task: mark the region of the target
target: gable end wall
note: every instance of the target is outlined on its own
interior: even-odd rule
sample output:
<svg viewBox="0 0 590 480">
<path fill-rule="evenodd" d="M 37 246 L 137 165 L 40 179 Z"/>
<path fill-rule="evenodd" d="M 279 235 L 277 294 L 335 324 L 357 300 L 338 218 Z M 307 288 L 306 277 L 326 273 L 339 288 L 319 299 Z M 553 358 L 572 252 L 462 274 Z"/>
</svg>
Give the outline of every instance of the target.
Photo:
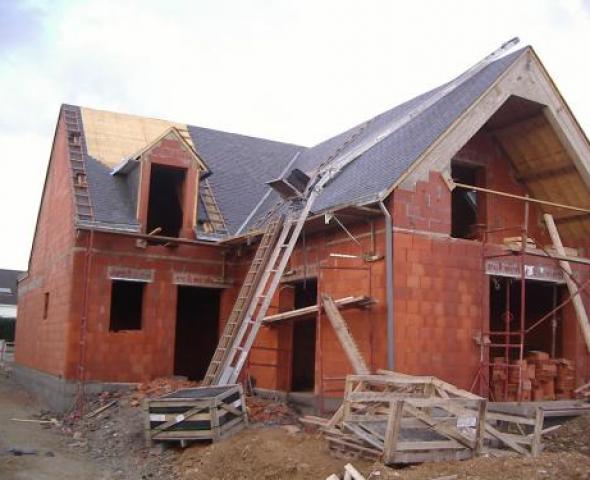
<svg viewBox="0 0 590 480">
<path fill-rule="evenodd" d="M 66 128 L 62 117 L 60 116 L 46 178 L 29 265 L 28 275 L 19 285 L 18 314 L 16 328 L 15 360 L 17 364 L 43 371 L 55 375 L 63 375 L 65 371 L 69 324 L 71 319 L 70 310 L 72 283 L 74 233 L 74 210 Z M 47 318 L 43 318 L 45 293 L 49 294 Z"/>
</svg>

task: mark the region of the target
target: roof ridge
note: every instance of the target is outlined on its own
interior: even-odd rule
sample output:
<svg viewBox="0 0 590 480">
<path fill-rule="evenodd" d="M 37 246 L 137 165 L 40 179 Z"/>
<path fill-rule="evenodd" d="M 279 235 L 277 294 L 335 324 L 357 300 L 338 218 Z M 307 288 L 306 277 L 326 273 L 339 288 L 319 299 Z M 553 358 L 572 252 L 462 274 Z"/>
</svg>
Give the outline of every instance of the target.
<svg viewBox="0 0 590 480">
<path fill-rule="evenodd" d="M 519 37 L 515 37 L 504 43 L 497 49 L 469 68 L 450 80 L 400 103 L 360 123 L 313 146 L 313 148 L 335 139 L 342 135 L 356 130 L 373 122 L 379 118 L 390 113 L 394 110 L 401 108 L 417 100 L 421 97 L 425 97 L 423 101 L 428 101 L 432 99 L 431 95 L 438 93 L 441 89 L 446 91 L 432 102 L 431 105 L 426 106 L 422 111 L 427 109 L 452 92 L 460 85 L 467 81 L 490 65 L 510 54 L 526 49 L 528 45 L 523 46 L 521 49 L 515 50 L 520 41 Z M 411 116 L 410 120 L 418 115 L 422 112 L 414 113 L 417 108 L 422 106 L 424 102 L 420 102 L 412 111 L 408 112 L 405 116 Z M 339 146 L 336 152 L 329 157 L 335 157 L 343 146 Z M 385 133 L 382 137 L 383 140 L 389 134 Z M 390 132 L 391 133 L 402 126 L 401 125 Z"/>
</svg>

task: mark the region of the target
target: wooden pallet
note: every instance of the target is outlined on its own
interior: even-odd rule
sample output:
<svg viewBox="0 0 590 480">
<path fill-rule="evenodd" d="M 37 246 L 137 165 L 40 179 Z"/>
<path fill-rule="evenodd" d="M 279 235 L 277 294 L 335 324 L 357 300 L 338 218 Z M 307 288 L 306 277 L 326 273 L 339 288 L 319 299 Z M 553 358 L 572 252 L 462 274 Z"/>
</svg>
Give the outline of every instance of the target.
<svg viewBox="0 0 590 480">
<path fill-rule="evenodd" d="M 367 458 L 381 457 L 385 464 L 407 464 L 429 461 L 454 460 L 470 458 L 479 453 L 483 446 L 486 405 L 486 400 L 433 377 L 417 377 L 382 371 L 377 375 L 351 375 L 347 377 L 343 405 L 332 420 L 321 427 L 332 451 L 342 455 Z"/>
<path fill-rule="evenodd" d="M 190 440 L 210 440 L 215 442 L 228 437 L 247 426 L 248 422 L 242 385 L 228 385 L 215 387 L 199 387 L 179 390 L 161 397 L 145 400 L 144 404 L 145 414 L 145 436 L 148 447 L 155 441 L 179 441 L 183 444 Z"/>
</svg>

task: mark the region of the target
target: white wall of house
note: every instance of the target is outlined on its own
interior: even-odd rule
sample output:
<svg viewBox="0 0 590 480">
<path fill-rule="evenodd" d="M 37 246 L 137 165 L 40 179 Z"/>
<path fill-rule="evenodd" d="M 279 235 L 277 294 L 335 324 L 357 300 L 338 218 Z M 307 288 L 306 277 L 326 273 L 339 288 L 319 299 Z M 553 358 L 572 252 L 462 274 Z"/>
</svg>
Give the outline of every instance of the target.
<svg viewBox="0 0 590 480">
<path fill-rule="evenodd" d="M 16 318 L 17 314 L 17 305 L 0 304 L 0 317 L 9 318 Z"/>
</svg>

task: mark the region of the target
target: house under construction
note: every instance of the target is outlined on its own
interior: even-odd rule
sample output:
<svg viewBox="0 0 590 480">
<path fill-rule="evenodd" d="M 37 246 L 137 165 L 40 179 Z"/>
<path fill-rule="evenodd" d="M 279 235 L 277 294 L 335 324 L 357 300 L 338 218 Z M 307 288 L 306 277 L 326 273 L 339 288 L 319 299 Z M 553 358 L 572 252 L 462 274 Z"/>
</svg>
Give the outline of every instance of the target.
<svg viewBox="0 0 590 480">
<path fill-rule="evenodd" d="M 67 409 L 81 388 L 97 391 L 113 384 L 143 382 L 160 376 L 181 375 L 215 384 L 245 380 L 260 391 L 297 392 L 320 401 L 341 397 L 346 374 L 385 368 L 416 375 L 434 375 L 463 388 L 497 399 L 530 400 L 533 388 L 520 367 L 528 355 L 544 353 L 568 366 L 573 381 L 543 398 L 566 398 L 574 387 L 590 380 L 590 327 L 588 323 L 590 268 L 590 143 L 532 48 L 511 42 L 453 80 L 311 148 L 158 120 L 64 104 L 60 110 L 26 279 L 20 282 L 14 371 L 18 379 L 57 408 Z"/>
</svg>

